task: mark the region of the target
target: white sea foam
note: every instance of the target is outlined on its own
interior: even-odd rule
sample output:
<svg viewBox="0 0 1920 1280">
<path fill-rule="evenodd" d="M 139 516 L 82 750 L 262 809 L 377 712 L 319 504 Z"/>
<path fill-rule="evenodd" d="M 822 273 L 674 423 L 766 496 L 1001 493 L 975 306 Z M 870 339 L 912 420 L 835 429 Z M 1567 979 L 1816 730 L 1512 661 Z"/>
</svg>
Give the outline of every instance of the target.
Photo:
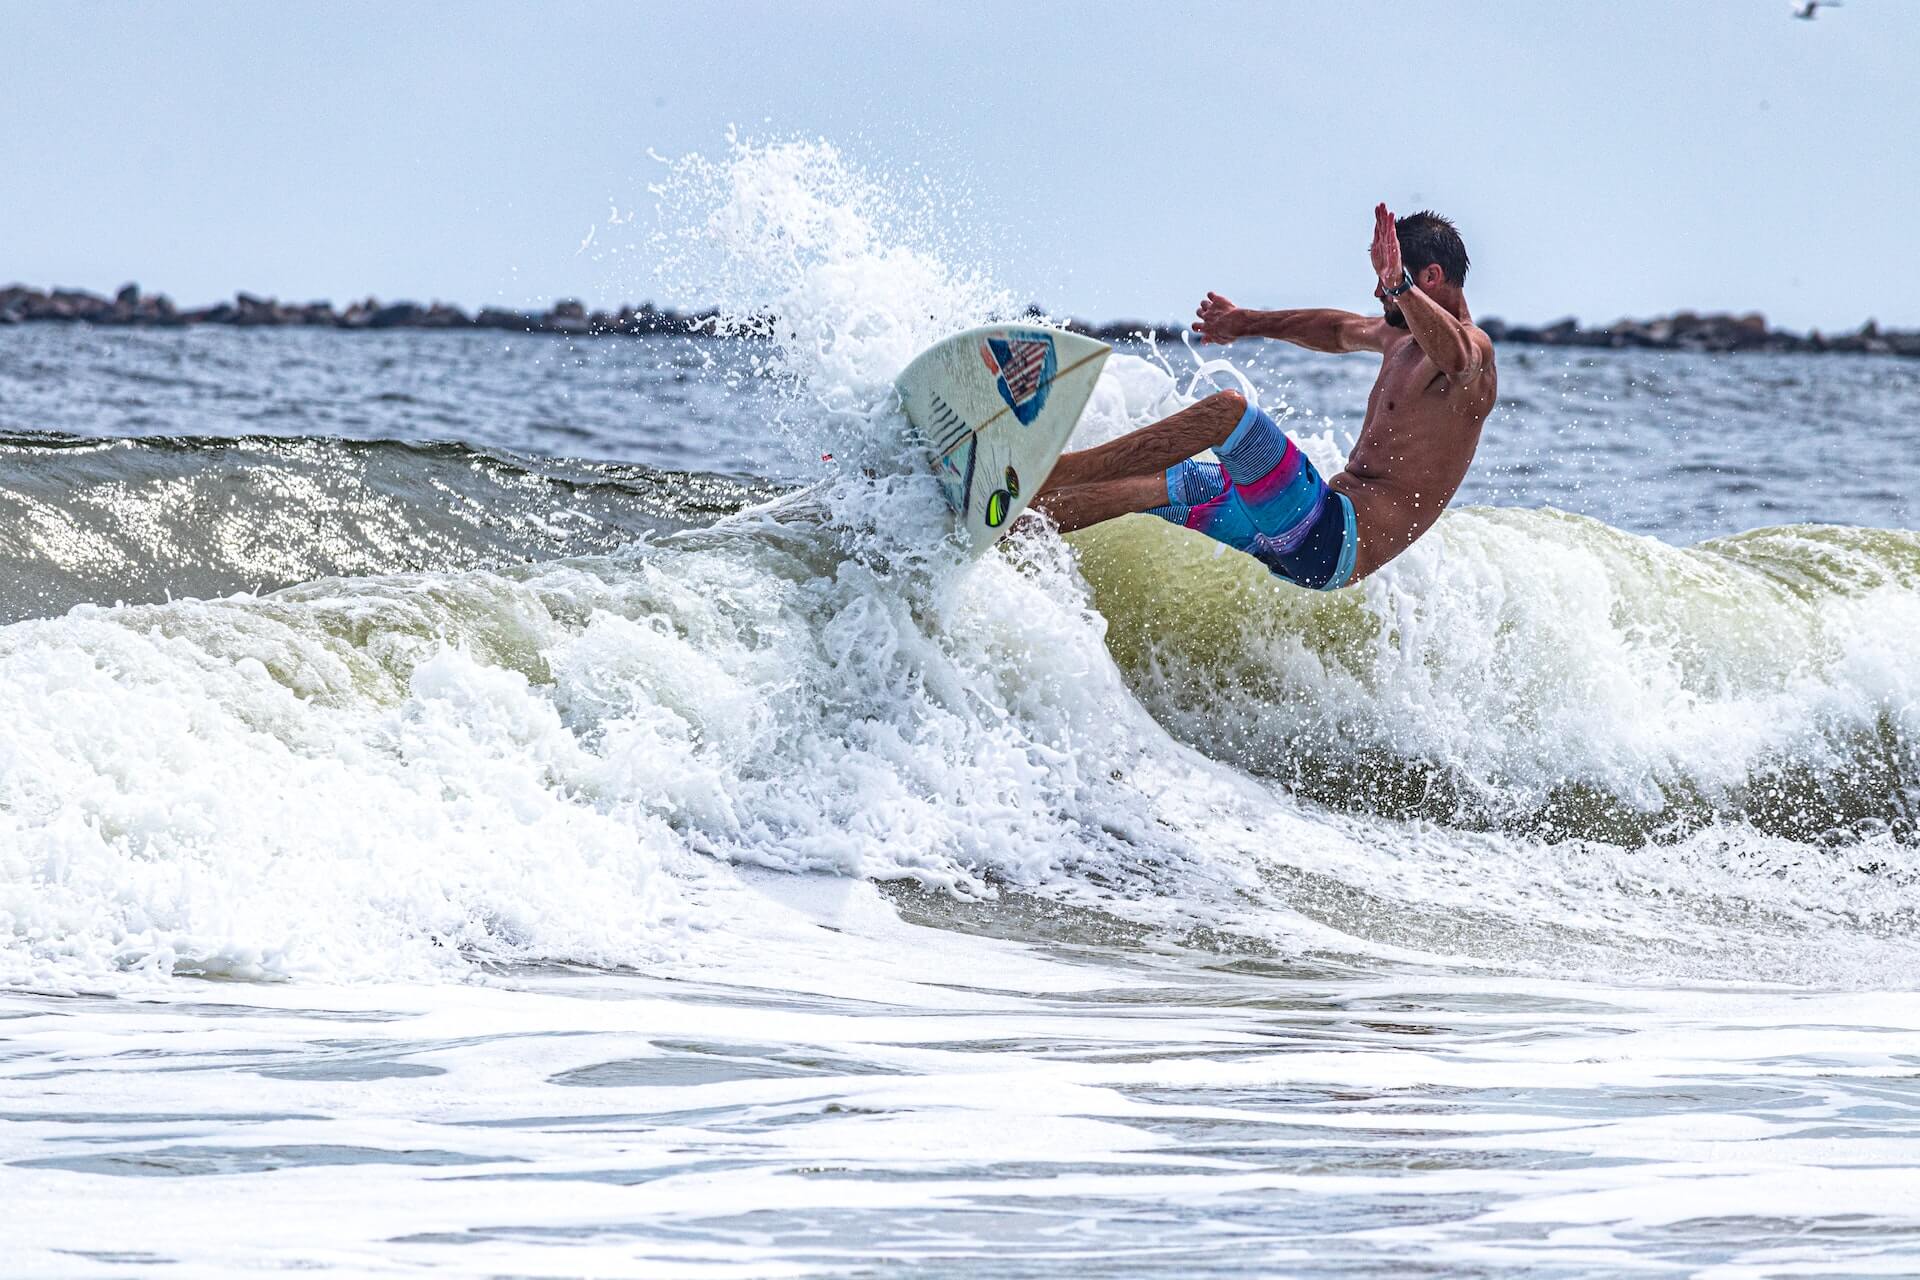
<svg viewBox="0 0 1920 1280">
<path fill-rule="evenodd" d="M 1016 303 L 978 268 L 963 265 L 954 248 L 961 238 L 950 212 L 961 201 L 946 187 L 869 171 L 824 138 L 758 142 L 734 136 L 721 159 L 692 154 L 671 162 L 655 188 L 662 226 L 651 242 L 658 276 L 669 292 L 703 300 L 718 308 L 718 333 L 766 336 L 770 349 L 757 368 L 794 383 L 802 409 L 783 423 L 783 438 L 803 460 L 834 452 L 849 466 L 898 454 L 896 430 L 876 429 L 873 419 L 891 407 L 891 381 L 918 352 L 958 328 L 1014 314 Z"/>
</svg>

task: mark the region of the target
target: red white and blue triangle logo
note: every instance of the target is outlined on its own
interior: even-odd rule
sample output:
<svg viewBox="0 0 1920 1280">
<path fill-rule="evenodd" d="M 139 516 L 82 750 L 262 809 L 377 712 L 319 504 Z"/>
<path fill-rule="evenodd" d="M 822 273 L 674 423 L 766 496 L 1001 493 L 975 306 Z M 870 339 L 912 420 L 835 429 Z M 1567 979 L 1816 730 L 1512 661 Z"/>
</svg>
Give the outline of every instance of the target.
<svg viewBox="0 0 1920 1280">
<path fill-rule="evenodd" d="M 997 390 L 1021 424 L 1030 425 L 1044 407 L 1057 364 L 1052 336 L 1044 331 L 1009 330 L 1004 336 L 989 337 L 981 343 L 980 352 L 987 367 L 996 377 Z"/>
</svg>

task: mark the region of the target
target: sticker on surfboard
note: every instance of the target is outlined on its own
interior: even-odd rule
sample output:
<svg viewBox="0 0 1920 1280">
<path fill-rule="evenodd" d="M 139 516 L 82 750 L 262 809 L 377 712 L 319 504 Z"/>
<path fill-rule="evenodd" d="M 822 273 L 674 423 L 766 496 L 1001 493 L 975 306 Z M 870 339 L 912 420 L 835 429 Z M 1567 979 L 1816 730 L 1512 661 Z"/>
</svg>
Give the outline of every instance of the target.
<svg viewBox="0 0 1920 1280">
<path fill-rule="evenodd" d="M 1056 350 L 1053 336 L 1046 331 L 1011 330 L 1003 335 L 985 337 L 979 345 L 986 367 L 995 375 L 998 392 L 1021 424 L 1029 426 L 1044 408 L 1057 366 Z"/>
</svg>

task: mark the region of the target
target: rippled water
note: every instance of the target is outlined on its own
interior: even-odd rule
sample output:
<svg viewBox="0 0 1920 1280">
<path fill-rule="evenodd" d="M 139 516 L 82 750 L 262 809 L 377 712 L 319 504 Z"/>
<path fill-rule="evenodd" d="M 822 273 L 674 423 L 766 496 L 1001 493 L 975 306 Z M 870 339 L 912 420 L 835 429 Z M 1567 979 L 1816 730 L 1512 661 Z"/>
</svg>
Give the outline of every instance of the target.
<svg viewBox="0 0 1920 1280">
<path fill-rule="evenodd" d="M 1920 1267 L 1920 663 L 1920 534 L 1911 533 L 1920 367 L 1891 360 L 1500 350 L 1503 399 L 1461 502 L 1417 548 L 1352 592 L 1298 593 L 1182 531 L 1140 518 L 1063 539 L 1033 532 L 971 567 L 947 544 L 933 481 L 900 448 L 886 384 L 908 353 L 1006 300 L 876 214 L 889 196 L 817 143 L 684 162 L 673 180 L 723 306 L 788 317 L 772 341 L 506 339 L 496 334 L 0 329 L 0 1271 L 10 1274 L 883 1275 L 1895 1275 Z M 1240 346 L 1230 354 L 1318 461 L 1336 464 L 1357 423 L 1371 364 Z M 1106 438 L 1185 402 L 1190 355 L 1133 349 L 1109 361 L 1078 442 Z"/>
<path fill-rule="evenodd" d="M 6 1125 L 12 1245 L 47 1273 L 91 1274 L 88 1262 L 190 1260 L 196 1273 L 240 1273 L 283 1265 L 497 1274 L 1347 1275 L 1413 1267 L 1445 1274 L 1905 1274 L 1918 1248 L 1913 1079 L 1920 1015 L 1914 996 L 1616 990 L 1546 980 L 1306 966 L 1082 943 L 1015 945 L 900 924 L 868 893 L 834 886 L 804 906 L 822 949 L 865 952 L 880 974 L 856 993 L 818 991 L 818 971 L 741 981 L 515 972 L 479 988 L 274 989 L 75 1009 L 14 998 L 12 1078 L 34 1096 Z M 116 1209 L 77 1232 L 69 1201 L 81 1188 Z"/>
</svg>

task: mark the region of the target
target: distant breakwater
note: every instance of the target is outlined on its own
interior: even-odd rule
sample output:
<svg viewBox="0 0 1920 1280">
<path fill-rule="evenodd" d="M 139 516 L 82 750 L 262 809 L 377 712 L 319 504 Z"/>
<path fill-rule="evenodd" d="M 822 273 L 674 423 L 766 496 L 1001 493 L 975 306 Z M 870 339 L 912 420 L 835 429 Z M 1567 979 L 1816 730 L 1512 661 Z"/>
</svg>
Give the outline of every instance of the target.
<svg viewBox="0 0 1920 1280">
<path fill-rule="evenodd" d="M 1648 320 L 1621 320 L 1599 328 L 1585 328 L 1571 318 L 1543 327 L 1516 325 L 1493 317 L 1479 323 L 1494 341 L 1570 347 L 1738 352 L 1886 354 L 1920 358 L 1920 331 L 1883 330 L 1871 319 L 1855 330 L 1832 335 L 1815 330 L 1805 334 L 1769 327 L 1763 314 L 1703 314 L 1686 311 Z"/>
<path fill-rule="evenodd" d="M 107 326 L 170 327 L 207 324 L 247 327 L 311 326 L 355 330 L 418 329 L 495 331 L 582 336 L 676 334 L 696 336 L 717 332 L 718 311 L 679 312 L 646 302 L 614 311 L 590 310 L 579 301 L 565 300 L 537 312 L 488 306 L 473 313 L 448 303 L 384 302 L 370 297 L 337 310 L 330 301 L 292 303 L 241 292 L 232 301 L 180 309 L 164 294 L 145 293 L 130 283 L 110 298 L 83 290 L 58 288 L 42 290 L 17 284 L 0 289 L 0 326 L 32 322 L 79 323 Z M 1739 352 L 1886 354 L 1920 358 L 1920 330 L 1883 330 L 1871 319 L 1856 330 L 1828 335 L 1817 330 L 1803 334 L 1770 327 L 1761 313 L 1737 315 L 1683 311 L 1647 320 L 1624 320 L 1589 329 L 1570 318 L 1545 326 L 1512 324 L 1494 317 L 1479 322 L 1494 341 L 1564 347 Z M 1050 323 L 1111 342 L 1145 337 L 1177 342 L 1182 326 L 1134 320 L 1100 323 L 1047 319 Z M 728 329 L 752 336 L 772 334 L 775 322 L 770 317 Z"/>
</svg>

